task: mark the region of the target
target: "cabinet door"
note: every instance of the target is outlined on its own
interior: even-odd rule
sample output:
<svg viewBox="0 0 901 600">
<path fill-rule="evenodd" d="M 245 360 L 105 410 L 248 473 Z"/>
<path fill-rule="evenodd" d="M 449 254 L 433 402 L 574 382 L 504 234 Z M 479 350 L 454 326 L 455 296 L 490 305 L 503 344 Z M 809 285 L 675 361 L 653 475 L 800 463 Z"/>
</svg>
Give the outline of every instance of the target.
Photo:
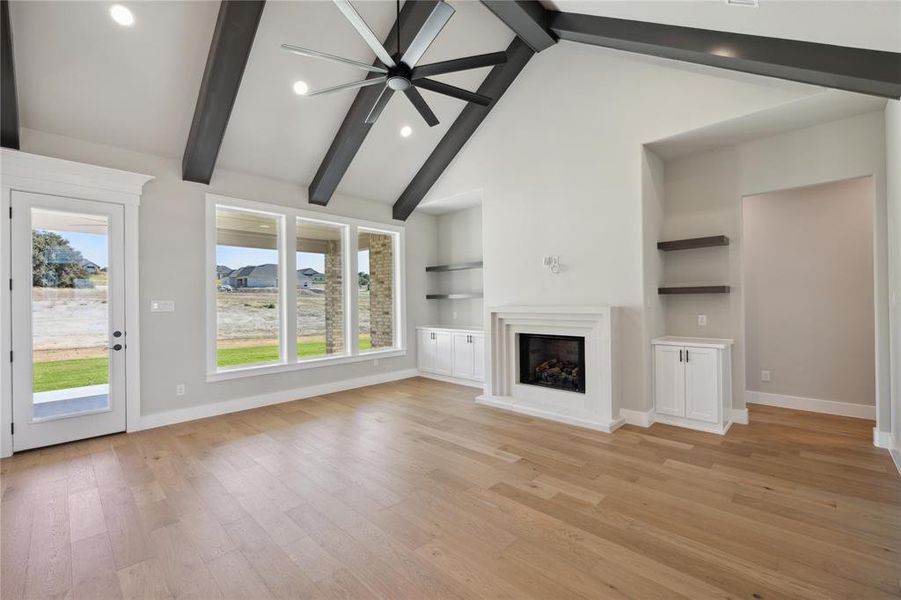
<svg viewBox="0 0 901 600">
<path fill-rule="evenodd" d="M 663 414 L 681 417 L 685 415 L 685 375 L 684 364 L 681 359 L 684 354 L 683 348 L 674 346 L 658 345 L 655 348 L 655 375 L 654 379 L 656 411 Z"/>
<path fill-rule="evenodd" d="M 713 348 L 700 348 L 686 347 L 685 361 L 686 417 L 698 420 L 715 423 L 719 421 L 719 409 L 720 401 L 718 351 Z"/>
<path fill-rule="evenodd" d="M 453 344 L 451 332 L 435 331 L 435 358 L 434 373 L 451 376 L 453 368 Z"/>
<path fill-rule="evenodd" d="M 453 375 L 457 377 L 471 379 L 473 376 L 473 351 L 469 333 L 453 333 Z"/>
<path fill-rule="evenodd" d="M 429 330 L 423 330 L 419 329 L 417 339 L 417 352 L 418 370 L 426 372 L 435 372 L 435 340 L 432 339 L 433 332 Z"/>
<path fill-rule="evenodd" d="M 471 337 L 471 344 L 473 351 L 473 379 L 483 382 L 485 381 L 485 365 L 484 342 L 484 335 L 478 334 L 473 334 Z"/>
</svg>

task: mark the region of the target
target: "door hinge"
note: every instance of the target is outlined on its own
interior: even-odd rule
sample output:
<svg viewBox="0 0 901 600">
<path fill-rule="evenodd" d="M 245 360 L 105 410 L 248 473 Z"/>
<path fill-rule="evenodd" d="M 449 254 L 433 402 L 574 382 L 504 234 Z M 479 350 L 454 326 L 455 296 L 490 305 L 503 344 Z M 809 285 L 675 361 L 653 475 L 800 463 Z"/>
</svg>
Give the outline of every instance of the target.
<svg viewBox="0 0 901 600">
<path fill-rule="evenodd" d="M 11 219 L 13 215 L 13 209 L 11 205 L 9 208 L 9 218 Z"/>
<path fill-rule="evenodd" d="M 13 281 L 11 277 L 9 280 L 9 290 L 11 291 L 13 288 Z"/>
<path fill-rule="evenodd" d="M 10 350 L 10 362 L 13 362 L 13 352 L 14 351 Z"/>
<path fill-rule="evenodd" d="M 14 423 L 11 423 L 11 435 L 14 435 Z"/>
</svg>

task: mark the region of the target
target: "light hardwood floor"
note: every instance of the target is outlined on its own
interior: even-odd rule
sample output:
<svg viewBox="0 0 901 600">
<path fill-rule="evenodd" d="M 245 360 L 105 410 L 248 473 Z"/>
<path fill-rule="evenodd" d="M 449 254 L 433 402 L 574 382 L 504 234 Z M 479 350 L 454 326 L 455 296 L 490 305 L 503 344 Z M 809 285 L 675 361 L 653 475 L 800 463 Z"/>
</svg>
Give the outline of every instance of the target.
<svg viewBox="0 0 901 600">
<path fill-rule="evenodd" d="M 25 453 L 2 462 L 2 598 L 422 598 L 876 598 L 901 596 L 901 481 L 887 453 L 870 445 L 872 422 L 763 407 L 751 408 L 752 425 L 734 427 L 725 437 L 658 425 L 603 434 L 475 406 L 473 389 L 418 378 L 127 435 L 112 436 Z"/>
</svg>

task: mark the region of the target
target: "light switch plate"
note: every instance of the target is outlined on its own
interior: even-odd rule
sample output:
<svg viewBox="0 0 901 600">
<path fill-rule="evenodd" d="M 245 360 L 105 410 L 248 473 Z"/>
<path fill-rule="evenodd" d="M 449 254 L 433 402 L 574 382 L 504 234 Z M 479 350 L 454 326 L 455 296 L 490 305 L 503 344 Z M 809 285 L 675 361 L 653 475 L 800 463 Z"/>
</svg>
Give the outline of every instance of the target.
<svg viewBox="0 0 901 600">
<path fill-rule="evenodd" d="M 175 302 L 172 300 L 151 300 L 151 312 L 175 312 Z"/>
<path fill-rule="evenodd" d="M 761 373 L 761 381 L 766 382 L 770 382 L 771 380 L 771 371 L 769 370 L 762 370 Z"/>
<path fill-rule="evenodd" d="M 702 315 L 698 315 L 698 326 L 707 326 L 707 315 L 706 315 L 700 314 Z"/>
</svg>

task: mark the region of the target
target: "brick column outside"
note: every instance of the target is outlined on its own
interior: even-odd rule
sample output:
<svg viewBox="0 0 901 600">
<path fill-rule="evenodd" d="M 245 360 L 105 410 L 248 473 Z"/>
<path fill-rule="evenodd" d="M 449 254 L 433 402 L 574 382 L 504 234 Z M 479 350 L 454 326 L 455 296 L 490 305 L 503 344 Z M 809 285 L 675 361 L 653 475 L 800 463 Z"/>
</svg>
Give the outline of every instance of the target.
<svg viewBox="0 0 901 600">
<path fill-rule="evenodd" d="M 325 279 L 325 342 L 327 354 L 342 353 L 344 341 L 343 286 L 343 273 L 342 246 L 339 240 L 327 241 L 324 261 Z"/>
<path fill-rule="evenodd" d="M 379 348 L 392 347 L 394 343 L 393 320 L 393 241 L 391 235 L 377 234 L 372 233 L 369 238 L 370 296 L 370 323 L 372 348 Z"/>
</svg>

